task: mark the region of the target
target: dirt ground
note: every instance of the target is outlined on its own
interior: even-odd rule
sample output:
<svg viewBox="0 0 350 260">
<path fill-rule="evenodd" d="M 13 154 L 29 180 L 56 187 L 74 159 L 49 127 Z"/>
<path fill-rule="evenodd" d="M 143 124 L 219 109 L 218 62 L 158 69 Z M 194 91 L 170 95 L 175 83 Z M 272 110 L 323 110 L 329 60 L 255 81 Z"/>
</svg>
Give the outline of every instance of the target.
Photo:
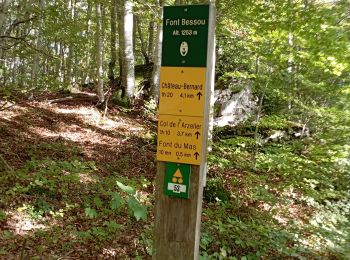
<svg viewBox="0 0 350 260">
<path fill-rule="evenodd" d="M 0 202 L 0 232 L 4 234 L 0 239 L 0 259 L 93 259 L 104 258 L 127 259 L 148 259 L 147 247 L 151 238 L 151 228 L 152 212 L 149 210 L 147 220 L 136 220 L 125 206 L 114 213 L 110 208 L 108 194 L 118 190 L 115 182 L 120 181 L 137 189 L 137 199 L 148 207 L 153 204 L 153 180 L 156 171 L 155 152 L 155 140 L 156 121 L 141 110 L 126 111 L 118 108 L 109 109 L 105 117 L 103 111 L 97 109 L 92 101 L 79 100 L 75 102 L 71 100 L 56 103 L 47 101 L 58 97 L 49 97 L 40 102 L 22 102 L 0 112 L 0 170 L 1 174 L 0 191 L 1 195 Z M 97 211 L 97 216 L 91 216 L 86 209 L 88 204 Z M 70 176 L 73 171 L 78 176 L 77 180 L 71 181 L 63 176 Z M 115 232 L 111 232 L 105 227 L 111 224 Z"/>
</svg>

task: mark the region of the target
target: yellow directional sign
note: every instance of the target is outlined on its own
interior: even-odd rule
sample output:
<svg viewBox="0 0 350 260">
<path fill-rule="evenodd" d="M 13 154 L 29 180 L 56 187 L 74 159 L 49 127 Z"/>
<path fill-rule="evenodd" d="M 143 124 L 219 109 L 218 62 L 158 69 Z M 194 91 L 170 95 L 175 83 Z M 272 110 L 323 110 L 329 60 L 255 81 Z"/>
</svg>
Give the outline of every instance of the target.
<svg viewBox="0 0 350 260">
<path fill-rule="evenodd" d="M 160 89 L 159 110 L 159 114 L 177 115 L 196 116 L 204 116 L 205 85 L 206 77 L 206 68 L 188 67 L 161 67 L 160 78 Z"/>
<path fill-rule="evenodd" d="M 200 165 L 202 156 L 202 143 L 203 121 L 203 117 L 194 117 L 171 115 L 159 115 L 158 128 L 157 158 L 157 160 L 162 161 L 177 162 Z"/>
</svg>

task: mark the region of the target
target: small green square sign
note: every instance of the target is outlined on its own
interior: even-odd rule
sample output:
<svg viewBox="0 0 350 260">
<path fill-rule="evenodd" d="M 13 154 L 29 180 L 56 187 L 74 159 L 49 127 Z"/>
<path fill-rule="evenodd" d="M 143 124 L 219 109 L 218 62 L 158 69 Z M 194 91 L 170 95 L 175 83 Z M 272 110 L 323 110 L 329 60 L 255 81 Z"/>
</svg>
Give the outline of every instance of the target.
<svg viewBox="0 0 350 260">
<path fill-rule="evenodd" d="M 187 164 L 183 164 L 168 162 L 166 162 L 165 181 L 165 185 L 164 189 L 166 195 L 175 197 L 184 198 L 189 199 L 190 177 L 191 166 Z"/>
</svg>

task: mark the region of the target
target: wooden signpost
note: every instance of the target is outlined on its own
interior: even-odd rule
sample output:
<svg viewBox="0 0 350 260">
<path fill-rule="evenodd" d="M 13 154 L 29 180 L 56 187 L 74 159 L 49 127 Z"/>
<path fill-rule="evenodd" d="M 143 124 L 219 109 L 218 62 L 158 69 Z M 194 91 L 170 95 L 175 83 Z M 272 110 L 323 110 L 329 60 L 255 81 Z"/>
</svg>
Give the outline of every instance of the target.
<svg viewBox="0 0 350 260">
<path fill-rule="evenodd" d="M 179 260 L 198 259 L 199 254 L 200 222 L 202 207 L 202 197 L 205 178 L 210 107 L 213 92 L 214 70 L 215 59 L 214 50 L 215 6 L 211 5 L 176 6 L 164 7 L 162 54 L 162 62 L 160 74 L 160 87 L 157 156 L 158 163 L 156 181 L 156 197 L 153 259 L 160 260 L 181 259 Z"/>
</svg>

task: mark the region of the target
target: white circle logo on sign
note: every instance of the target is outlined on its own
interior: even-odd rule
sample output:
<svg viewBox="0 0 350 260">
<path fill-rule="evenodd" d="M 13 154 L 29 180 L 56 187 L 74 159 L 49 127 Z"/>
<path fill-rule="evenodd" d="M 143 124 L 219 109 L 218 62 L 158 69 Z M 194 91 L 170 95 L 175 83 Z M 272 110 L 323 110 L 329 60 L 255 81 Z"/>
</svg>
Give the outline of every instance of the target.
<svg viewBox="0 0 350 260">
<path fill-rule="evenodd" d="M 188 43 L 184 41 L 183 41 L 180 46 L 180 54 L 184 57 L 187 55 L 188 51 Z"/>
</svg>

